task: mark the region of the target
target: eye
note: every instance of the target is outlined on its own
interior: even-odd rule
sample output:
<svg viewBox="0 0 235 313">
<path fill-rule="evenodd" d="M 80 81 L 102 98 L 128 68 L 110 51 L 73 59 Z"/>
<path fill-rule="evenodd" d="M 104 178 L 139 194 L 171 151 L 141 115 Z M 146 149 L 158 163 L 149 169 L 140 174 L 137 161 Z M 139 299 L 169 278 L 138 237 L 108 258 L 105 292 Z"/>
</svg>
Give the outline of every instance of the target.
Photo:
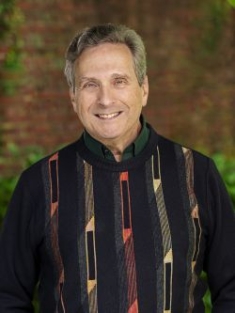
<svg viewBox="0 0 235 313">
<path fill-rule="evenodd" d="M 78 84 L 80 90 L 83 90 L 92 91 L 98 87 L 99 85 L 99 84 L 96 80 L 92 79 L 83 79 L 85 80 L 81 80 Z"/>
<path fill-rule="evenodd" d="M 122 77 L 119 77 L 115 79 L 114 82 L 115 86 L 119 87 L 123 87 L 127 84 L 127 80 L 126 79 Z"/>
<path fill-rule="evenodd" d="M 98 86 L 97 83 L 93 82 L 94 81 L 90 81 L 85 83 L 84 83 L 82 87 L 82 88 L 89 89 L 93 89 L 97 87 Z"/>
</svg>

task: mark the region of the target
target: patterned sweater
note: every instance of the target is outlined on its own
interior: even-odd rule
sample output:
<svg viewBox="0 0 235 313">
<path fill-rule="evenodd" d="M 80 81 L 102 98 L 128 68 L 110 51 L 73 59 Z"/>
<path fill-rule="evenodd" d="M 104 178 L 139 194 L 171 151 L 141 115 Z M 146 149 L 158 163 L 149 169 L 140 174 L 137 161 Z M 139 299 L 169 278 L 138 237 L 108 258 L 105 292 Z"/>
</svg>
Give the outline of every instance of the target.
<svg viewBox="0 0 235 313">
<path fill-rule="evenodd" d="M 23 313 L 34 312 L 31 303 L 35 286 L 39 280 L 39 296 L 42 313 L 204 313 L 202 298 L 208 285 L 199 278 L 202 269 L 207 272 L 209 285 L 212 293 L 213 313 L 235 313 L 235 220 L 231 204 L 224 186 L 212 161 L 208 158 L 192 150 L 185 148 L 158 135 L 151 128 L 149 141 L 144 149 L 137 157 L 121 162 L 113 162 L 105 160 L 91 153 L 81 139 L 33 165 L 22 174 L 11 201 L 0 242 L 0 313 Z"/>
</svg>

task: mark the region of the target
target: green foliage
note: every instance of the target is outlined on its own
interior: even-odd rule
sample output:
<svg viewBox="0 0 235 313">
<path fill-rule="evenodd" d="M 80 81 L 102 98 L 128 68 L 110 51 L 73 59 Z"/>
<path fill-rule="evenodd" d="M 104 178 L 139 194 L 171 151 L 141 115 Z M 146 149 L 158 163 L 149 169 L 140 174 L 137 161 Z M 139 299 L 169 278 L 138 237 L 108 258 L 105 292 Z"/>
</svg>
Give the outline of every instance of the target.
<svg viewBox="0 0 235 313">
<path fill-rule="evenodd" d="M 0 223 L 1 225 L 4 215 L 5 215 L 7 206 L 13 190 L 14 189 L 18 178 L 16 177 L 6 177 L 0 176 Z"/>
<path fill-rule="evenodd" d="M 233 7 L 235 7 L 235 0 L 227 0 L 229 4 Z"/>
<path fill-rule="evenodd" d="M 209 289 L 208 289 L 203 299 L 205 307 L 205 313 L 211 313 L 212 308 L 211 301 L 211 297 Z M 200 278 L 205 281 L 207 281 L 207 276 L 205 272 L 202 272 L 201 276 Z"/>
<path fill-rule="evenodd" d="M 11 28 L 11 20 L 14 13 L 15 1 L 13 0 L 2 0 L 2 2 L 0 4 L 0 38 L 4 37 L 5 33 L 9 32 L 9 31 Z"/>
<path fill-rule="evenodd" d="M 20 148 L 13 144 L 9 144 L 8 147 L 9 154 L 12 158 L 20 160 L 22 160 L 20 165 L 21 169 L 27 168 L 28 167 L 33 164 L 38 160 L 43 157 L 43 151 L 41 148 L 37 147 L 29 147 L 25 149 L 24 154 Z M 19 177 L 19 175 L 15 175 L 3 176 L 0 173 L 0 228 L 9 202 L 13 191 L 15 187 Z M 0 164 L 3 164 L 8 161 L 6 157 L 1 157 L 0 160 Z"/>
<path fill-rule="evenodd" d="M 18 33 L 20 27 L 24 20 L 24 17 L 21 10 L 17 6 L 15 0 L 1 0 L 0 7 L 0 36 L 1 44 L 5 46 L 5 50 L 3 57 L 3 63 L 1 66 L 1 73 L 3 76 L 3 78 L 0 83 L 0 91 L 7 95 L 11 95 L 14 93 L 16 84 L 13 79 L 4 77 L 6 73 L 22 70 L 21 63 L 21 49 L 23 45 L 23 40 L 19 38 Z"/>
<path fill-rule="evenodd" d="M 235 208 L 235 159 L 231 157 L 230 158 L 218 153 L 213 156 L 213 158 L 216 164 L 218 169 L 221 174 L 227 188 L 229 194 L 232 200 L 234 206 Z"/>
<path fill-rule="evenodd" d="M 0 39 L 4 39 L 8 34 L 14 32 L 18 28 L 21 23 L 23 19 L 23 16 L 21 11 L 16 5 L 16 1 L 14 0 L 1 0 L 0 7 Z"/>
<path fill-rule="evenodd" d="M 196 51 L 197 57 L 202 59 L 206 58 L 210 58 L 218 52 L 218 48 L 222 38 L 223 38 L 223 32 L 227 21 L 229 17 L 229 13 L 231 8 L 227 2 L 223 0 L 209 0 L 202 3 L 201 15 L 195 20 L 196 26 L 199 31 L 195 40 L 197 43 Z M 235 0 L 228 0 L 233 1 Z"/>
<path fill-rule="evenodd" d="M 4 177 L 0 176 L 0 226 L 2 225 L 3 219 L 6 213 L 7 208 L 10 198 L 15 187 L 18 179 L 18 177 Z"/>
<path fill-rule="evenodd" d="M 209 290 L 207 290 L 206 295 L 204 297 L 205 313 L 211 313 L 212 309 L 211 298 Z"/>
</svg>

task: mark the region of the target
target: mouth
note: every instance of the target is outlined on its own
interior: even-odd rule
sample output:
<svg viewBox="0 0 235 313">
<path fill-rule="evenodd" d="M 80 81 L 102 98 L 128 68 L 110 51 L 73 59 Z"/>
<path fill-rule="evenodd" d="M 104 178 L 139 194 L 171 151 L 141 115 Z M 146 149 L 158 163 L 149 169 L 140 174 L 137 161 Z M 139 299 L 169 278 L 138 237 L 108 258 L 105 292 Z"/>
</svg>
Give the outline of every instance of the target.
<svg viewBox="0 0 235 313">
<path fill-rule="evenodd" d="M 110 120 L 115 118 L 119 116 L 122 112 L 121 111 L 119 112 L 107 114 L 96 114 L 96 118 L 97 117 L 104 120 Z"/>
</svg>

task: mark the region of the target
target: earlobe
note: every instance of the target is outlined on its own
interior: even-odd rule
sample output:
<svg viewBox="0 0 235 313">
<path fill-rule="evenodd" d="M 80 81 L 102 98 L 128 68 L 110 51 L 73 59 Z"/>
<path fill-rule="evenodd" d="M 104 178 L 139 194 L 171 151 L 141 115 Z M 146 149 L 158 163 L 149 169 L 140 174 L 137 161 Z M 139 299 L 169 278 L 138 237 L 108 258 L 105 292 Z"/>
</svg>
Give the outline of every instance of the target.
<svg viewBox="0 0 235 313">
<path fill-rule="evenodd" d="M 146 75 L 143 82 L 142 86 L 143 92 L 143 107 L 147 105 L 148 96 L 149 92 L 149 89 L 148 76 Z"/>
<path fill-rule="evenodd" d="M 70 98 L 72 102 L 73 102 L 75 98 L 75 94 L 73 88 L 70 88 L 69 91 Z"/>
<path fill-rule="evenodd" d="M 69 91 L 70 98 L 73 108 L 76 114 L 77 111 L 76 108 L 75 93 L 73 89 L 71 87 Z"/>
</svg>

